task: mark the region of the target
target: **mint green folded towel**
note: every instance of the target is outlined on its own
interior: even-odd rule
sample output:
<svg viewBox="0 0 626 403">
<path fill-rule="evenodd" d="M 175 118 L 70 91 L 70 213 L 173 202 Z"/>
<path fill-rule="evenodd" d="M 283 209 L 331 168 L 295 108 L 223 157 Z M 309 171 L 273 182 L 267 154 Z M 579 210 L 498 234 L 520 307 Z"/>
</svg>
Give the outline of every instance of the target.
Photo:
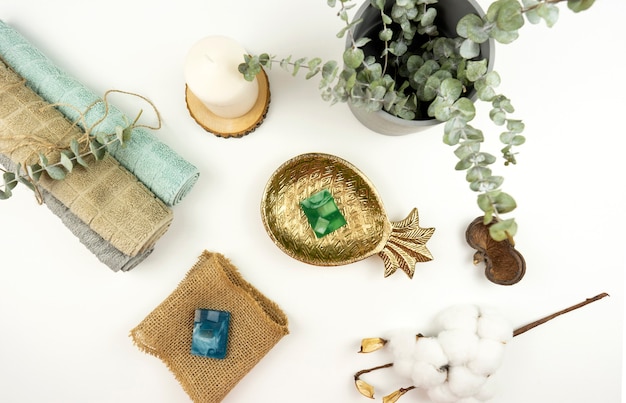
<svg viewBox="0 0 626 403">
<path fill-rule="evenodd" d="M 105 115 L 105 106 L 101 97 L 64 72 L 17 31 L 0 20 L 0 56 L 21 76 L 27 80 L 28 85 L 49 103 L 59 104 L 58 109 L 69 119 L 80 124 L 83 129 L 91 127 Z M 108 147 L 110 154 L 167 205 L 171 206 L 176 204 L 186 196 L 198 179 L 199 173 L 196 167 L 184 159 L 168 146 L 146 129 L 140 127 L 133 129 L 130 141 L 123 148 L 119 144 Z M 102 132 L 112 134 L 117 126 L 126 127 L 132 120 L 110 104 L 108 114 L 102 122 L 92 129 L 92 133 Z M 82 112 L 85 122 L 80 121 Z"/>
</svg>

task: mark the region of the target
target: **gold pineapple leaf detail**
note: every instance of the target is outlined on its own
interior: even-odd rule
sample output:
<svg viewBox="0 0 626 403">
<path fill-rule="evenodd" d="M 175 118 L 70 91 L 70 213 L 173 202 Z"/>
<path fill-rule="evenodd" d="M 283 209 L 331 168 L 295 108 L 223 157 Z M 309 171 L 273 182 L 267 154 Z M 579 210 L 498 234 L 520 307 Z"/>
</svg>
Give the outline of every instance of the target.
<svg viewBox="0 0 626 403">
<path fill-rule="evenodd" d="M 419 218 L 417 209 L 415 207 L 404 220 L 397 222 L 391 222 L 392 227 L 392 231 L 388 240 L 382 251 L 378 253 L 384 263 L 385 269 L 384 277 L 387 277 L 396 272 L 398 268 L 402 269 L 411 279 L 413 277 L 416 263 L 429 261 L 433 259 L 432 255 L 425 245 L 435 232 L 435 228 L 423 228 L 419 226 Z"/>
<path fill-rule="evenodd" d="M 374 387 L 366 382 L 360 379 L 356 379 L 355 382 L 356 387 L 359 392 L 360 393 L 364 396 L 369 398 L 372 399 L 374 398 Z"/>
<path fill-rule="evenodd" d="M 376 351 L 384 347 L 387 342 L 387 340 L 380 338 L 364 338 L 361 343 L 361 348 L 359 352 L 362 353 L 368 353 Z"/>
</svg>

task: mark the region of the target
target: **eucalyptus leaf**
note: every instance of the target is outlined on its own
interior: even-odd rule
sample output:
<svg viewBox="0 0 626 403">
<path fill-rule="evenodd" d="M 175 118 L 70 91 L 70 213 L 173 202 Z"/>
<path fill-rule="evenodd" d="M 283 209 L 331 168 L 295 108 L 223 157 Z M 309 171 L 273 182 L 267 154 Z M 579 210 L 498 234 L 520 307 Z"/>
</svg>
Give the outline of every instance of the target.
<svg viewBox="0 0 626 403">
<path fill-rule="evenodd" d="M 451 100 L 454 101 L 459 98 L 459 97 L 463 91 L 463 87 L 462 83 L 458 80 L 453 78 L 449 78 L 442 81 L 440 88 L 440 92 L 442 96 Z"/>
<path fill-rule="evenodd" d="M 48 164 L 49 163 L 47 158 L 43 153 L 39 153 L 39 159 L 41 167 L 45 168 Z"/>
<path fill-rule="evenodd" d="M 456 29 L 459 36 L 466 38 L 478 44 L 485 42 L 489 39 L 489 34 L 485 27 L 484 21 L 478 15 L 474 14 L 467 14 L 460 19 L 457 25 Z"/>
<path fill-rule="evenodd" d="M 476 192 L 487 192 L 492 191 L 500 187 L 503 181 L 503 178 L 499 176 L 490 176 L 483 179 L 472 181 L 470 184 L 470 189 Z"/>
<path fill-rule="evenodd" d="M 59 163 L 69 172 L 72 172 L 74 165 L 73 163 L 74 155 L 71 151 L 67 150 L 62 150 L 60 154 L 60 159 Z"/>
<path fill-rule="evenodd" d="M 487 73 L 487 59 L 483 59 L 478 61 L 468 61 L 466 67 L 466 74 L 467 78 L 471 81 L 476 81 Z"/>
<path fill-rule="evenodd" d="M 445 38 L 440 37 L 433 41 L 433 55 L 435 59 L 448 59 L 455 56 L 457 51 L 457 44 L 453 39 Z"/>
<path fill-rule="evenodd" d="M 491 120 L 497 125 L 503 125 L 506 121 L 506 113 L 504 112 L 500 109 L 492 109 L 489 115 Z"/>
<path fill-rule="evenodd" d="M 494 87 L 496 87 L 500 85 L 501 81 L 501 79 L 498 73 L 494 71 L 490 71 L 486 73 L 484 77 L 487 85 Z"/>
<path fill-rule="evenodd" d="M 100 159 L 104 158 L 105 152 L 105 147 L 101 143 L 94 139 L 90 141 L 89 146 L 91 152 L 97 160 L 102 160 Z"/>
<path fill-rule="evenodd" d="M 552 27 L 558 21 L 559 15 L 559 9 L 556 5 L 550 4 L 545 3 L 537 8 L 537 15 L 543 19 L 548 27 Z"/>
<path fill-rule="evenodd" d="M 407 52 L 408 48 L 406 42 L 405 42 L 401 40 L 391 43 L 391 44 L 389 48 L 389 52 L 396 56 L 401 56 L 405 54 Z"/>
<path fill-rule="evenodd" d="M 3 175 L 3 179 L 4 183 L 5 191 L 14 189 L 18 182 L 16 179 L 16 177 L 15 173 L 11 172 L 4 172 Z"/>
<path fill-rule="evenodd" d="M 519 36 L 518 31 L 509 31 L 501 29 L 496 26 L 490 32 L 490 36 L 500 43 L 504 44 L 508 44 L 516 40 Z"/>
<path fill-rule="evenodd" d="M 122 146 L 125 147 L 132 136 L 133 127 L 131 126 L 127 126 L 129 127 L 124 128 L 122 135 Z"/>
<path fill-rule="evenodd" d="M 420 98 L 421 100 L 428 101 L 433 100 L 437 95 L 441 84 L 441 80 L 436 76 L 432 75 L 427 80 L 423 88 L 423 94 Z"/>
<path fill-rule="evenodd" d="M 334 79 L 337 73 L 338 69 L 338 65 L 336 61 L 329 61 L 325 63 L 324 64 L 322 68 L 322 77 L 329 80 Z"/>
<path fill-rule="evenodd" d="M 470 121 L 475 118 L 476 111 L 474 103 L 469 99 L 465 97 L 461 97 L 454 103 L 453 108 L 457 113 L 461 115 L 466 122 Z"/>
<path fill-rule="evenodd" d="M 55 180 L 61 180 L 65 179 L 66 175 L 66 171 L 64 169 L 57 165 L 49 165 L 44 167 L 44 168 L 46 172 L 50 177 L 51 178 Z"/>
<path fill-rule="evenodd" d="M 492 171 L 488 167 L 482 166 L 473 166 L 467 170 L 466 176 L 466 180 L 469 182 L 479 181 L 492 176 Z"/>
<path fill-rule="evenodd" d="M 500 192 L 494 199 L 495 203 L 496 211 L 501 214 L 507 213 L 513 211 L 517 206 L 515 201 L 512 196 L 504 192 Z"/>
<path fill-rule="evenodd" d="M 486 87 L 479 89 L 477 92 L 477 97 L 482 101 L 484 101 L 489 102 L 493 100 L 496 95 L 495 90 L 491 87 Z"/>
<path fill-rule="evenodd" d="M 520 135 L 515 135 L 517 136 L 514 136 L 511 142 L 511 145 L 517 146 L 521 145 L 525 143 L 526 139 L 524 136 Z"/>
<path fill-rule="evenodd" d="M 106 133 L 103 132 L 99 132 L 94 134 L 95 140 L 102 144 L 107 144 L 109 141 L 109 135 Z"/>
<path fill-rule="evenodd" d="M 508 119 L 507 122 L 507 129 L 512 132 L 515 133 L 520 133 L 524 131 L 525 125 L 521 120 L 512 119 Z"/>
<path fill-rule="evenodd" d="M 516 235 L 517 231 L 517 224 L 514 219 L 507 219 L 495 223 L 489 227 L 489 231 L 490 235 L 494 240 L 499 241 L 503 241 L 507 239 Z"/>
<path fill-rule="evenodd" d="M 371 39 L 366 37 L 362 37 L 364 38 L 359 38 L 355 40 L 355 46 L 358 47 L 362 47 L 371 42 Z"/>
<path fill-rule="evenodd" d="M 433 24 L 434 21 L 437 15 L 437 11 L 435 8 L 429 7 L 431 8 L 427 8 L 426 12 L 423 14 L 420 20 L 421 24 L 425 26 L 429 26 L 429 25 Z"/>
<path fill-rule="evenodd" d="M 117 140 L 121 143 L 119 144 L 123 144 L 124 140 L 124 138 L 123 131 L 124 131 L 123 127 L 122 127 L 118 125 L 118 126 L 115 127 L 115 132 Z"/>
<path fill-rule="evenodd" d="M 495 2 L 500 4 L 495 21 L 499 29 L 510 32 L 518 30 L 524 25 L 524 21 L 521 4 L 516 0 L 498 0 Z"/>
<path fill-rule="evenodd" d="M 307 80 L 310 79 L 319 73 L 321 69 L 318 67 L 317 67 L 313 69 L 310 69 L 308 73 L 305 76 L 305 77 Z"/>
<path fill-rule="evenodd" d="M 26 169 L 29 177 L 32 178 L 36 183 L 40 178 L 41 176 L 43 171 L 43 167 L 39 164 L 34 164 L 26 166 Z"/>
<path fill-rule="evenodd" d="M 381 30 L 379 34 L 379 39 L 384 42 L 389 41 L 393 38 L 393 32 L 390 28 L 386 28 L 382 30 Z"/>
<path fill-rule="evenodd" d="M 568 0 L 567 4 L 569 9 L 575 12 L 580 12 L 586 10 L 592 6 L 594 4 L 595 0 Z"/>
<path fill-rule="evenodd" d="M 466 170 L 473 166 L 471 159 L 471 156 L 468 156 L 468 157 L 461 159 L 455 166 L 455 170 Z"/>
<path fill-rule="evenodd" d="M 527 20 L 532 24 L 538 24 L 541 22 L 542 18 L 538 15 L 537 10 L 534 8 L 525 12 L 524 14 Z"/>
<path fill-rule="evenodd" d="M 522 0 L 522 4 L 525 10 L 525 15 L 528 21 L 534 24 L 540 23 L 541 19 L 536 13 L 536 9 L 541 3 L 537 0 Z"/>
<path fill-rule="evenodd" d="M 28 177 L 19 175 L 16 175 L 17 180 L 21 183 L 26 186 L 31 190 L 35 190 L 35 188 L 34 184 L 30 181 Z"/>
<path fill-rule="evenodd" d="M 258 56 L 258 62 L 264 67 L 266 67 L 271 68 L 272 62 L 273 57 L 271 56 L 267 53 L 263 53 Z"/>
<path fill-rule="evenodd" d="M 70 143 L 70 150 L 74 153 L 74 157 L 77 163 L 83 167 L 87 167 L 88 165 L 86 161 L 84 160 L 80 154 L 80 146 L 77 140 L 76 139 L 72 139 Z"/>
<path fill-rule="evenodd" d="M 445 132 L 443 138 L 443 142 L 448 145 L 454 145 L 458 144 L 461 138 L 462 129 L 458 128 L 455 128 Z M 456 149 L 459 150 L 461 154 L 456 156 L 460 159 L 464 159 L 467 155 L 464 151 L 470 151 L 464 147 L 460 147 Z"/>
<path fill-rule="evenodd" d="M 359 67 L 365 58 L 363 50 L 359 48 L 349 48 L 344 51 L 343 56 L 343 60 L 346 65 L 351 68 L 355 69 Z"/>
<path fill-rule="evenodd" d="M 480 53 L 480 49 L 479 44 L 469 39 L 467 39 L 461 44 L 460 51 L 460 55 L 467 59 L 471 59 L 477 57 Z"/>
<path fill-rule="evenodd" d="M 493 214 L 495 211 L 493 204 L 491 199 L 492 195 L 497 194 L 497 191 L 491 191 L 493 192 L 483 193 L 478 195 L 477 199 L 477 203 L 479 207 L 484 213 L 489 214 Z"/>
</svg>

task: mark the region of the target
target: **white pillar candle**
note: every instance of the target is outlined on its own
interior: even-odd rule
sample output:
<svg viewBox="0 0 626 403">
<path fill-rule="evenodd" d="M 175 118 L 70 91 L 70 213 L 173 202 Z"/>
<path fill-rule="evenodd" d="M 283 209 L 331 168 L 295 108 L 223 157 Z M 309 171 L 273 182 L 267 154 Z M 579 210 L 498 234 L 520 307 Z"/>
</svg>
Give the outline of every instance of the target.
<svg viewBox="0 0 626 403">
<path fill-rule="evenodd" d="M 238 70 L 238 65 L 244 61 L 244 56 L 247 52 L 242 46 L 232 39 L 221 36 L 209 36 L 195 43 L 189 51 L 185 61 L 184 74 L 186 83 L 190 91 L 214 114 L 224 118 L 236 118 L 242 116 L 252 109 L 257 99 L 259 91 L 258 82 L 256 78 L 252 81 L 247 81 Z"/>
</svg>

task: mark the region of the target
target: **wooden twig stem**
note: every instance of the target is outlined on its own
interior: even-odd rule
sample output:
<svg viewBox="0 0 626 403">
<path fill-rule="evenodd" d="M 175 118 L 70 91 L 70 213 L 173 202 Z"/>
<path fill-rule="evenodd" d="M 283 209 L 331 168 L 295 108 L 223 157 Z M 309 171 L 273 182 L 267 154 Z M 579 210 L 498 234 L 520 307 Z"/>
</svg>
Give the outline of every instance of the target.
<svg viewBox="0 0 626 403">
<path fill-rule="evenodd" d="M 533 328 L 553 319 L 561 315 L 572 311 L 582 307 L 610 295 L 606 293 L 602 293 L 594 297 L 589 298 L 582 302 L 550 315 L 538 320 L 528 324 L 520 328 L 516 329 L 513 333 L 514 337 L 524 333 L 529 330 L 533 329 Z"/>
<path fill-rule="evenodd" d="M 354 376 L 354 379 L 357 380 L 359 379 L 361 375 L 381 369 L 388 368 L 393 366 L 393 363 L 388 363 L 386 364 L 371 368 L 358 371 Z"/>
</svg>

